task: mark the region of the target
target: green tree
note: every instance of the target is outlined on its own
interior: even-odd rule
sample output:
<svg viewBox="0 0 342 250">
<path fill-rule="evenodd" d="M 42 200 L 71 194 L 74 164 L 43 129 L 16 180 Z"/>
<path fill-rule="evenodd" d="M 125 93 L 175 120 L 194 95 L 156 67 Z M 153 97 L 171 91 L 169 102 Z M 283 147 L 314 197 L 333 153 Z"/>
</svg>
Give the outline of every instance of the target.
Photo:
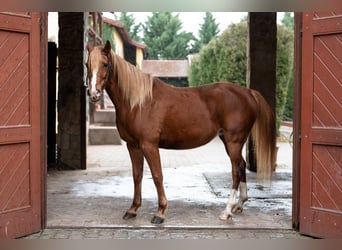
<svg viewBox="0 0 342 250">
<path fill-rule="evenodd" d="M 247 15 L 245 15 L 240 18 L 240 22 L 247 22 L 248 20 L 248 19 Z"/>
<path fill-rule="evenodd" d="M 293 12 L 285 12 L 284 16 L 281 22 L 283 25 L 284 26 L 289 29 L 294 30 L 294 19 L 292 13 Z"/>
<path fill-rule="evenodd" d="M 277 30 L 277 70 L 276 75 L 277 79 L 276 94 L 277 107 L 276 108 L 278 128 L 280 124 L 284 117 L 283 117 L 287 100 L 287 96 L 289 92 L 289 87 L 291 84 L 293 89 L 293 54 L 294 38 L 294 34 L 292 30 L 288 28 L 283 25 L 278 25 Z"/>
<path fill-rule="evenodd" d="M 143 30 L 144 36 L 143 41 L 148 47 L 148 59 L 185 59 L 189 53 L 190 49 L 191 49 L 190 42 L 195 39 L 192 33 L 181 31 L 182 27 L 182 23 L 179 18 L 178 15 L 174 15 L 170 12 L 153 12 L 151 17 L 150 15 L 147 20 L 143 26 Z"/>
<path fill-rule="evenodd" d="M 243 86 L 246 86 L 246 58 L 247 30 L 247 25 L 246 21 L 241 23 L 231 25 L 217 38 L 212 40 L 205 46 L 201 49 L 200 53 L 193 58 L 190 68 L 190 76 L 189 80 L 190 86 L 195 86 L 217 81 L 227 81 L 237 83 Z"/>
<path fill-rule="evenodd" d="M 294 88 L 294 75 L 292 72 L 289 77 L 288 89 L 287 90 L 287 96 L 283 114 L 283 120 L 292 120 L 293 118 L 293 112 Z M 282 20 L 282 24 L 293 32 L 294 32 L 294 18 L 292 13 L 290 12 L 286 12 Z"/>
<path fill-rule="evenodd" d="M 192 53 L 198 53 L 201 48 L 205 45 L 209 43 L 213 38 L 217 37 L 219 30 L 218 26 L 219 26 L 216 22 L 216 21 L 211 12 L 205 12 L 205 16 L 203 22 L 200 26 L 199 34 L 199 38 L 195 43 L 193 50 L 192 48 Z"/>
<path fill-rule="evenodd" d="M 108 40 L 111 42 L 112 46 L 115 46 L 113 34 L 114 30 L 114 28 L 110 25 L 106 23 L 103 23 L 103 32 L 102 36 L 103 42 L 106 42 Z"/>
<path fill-rule="evenodd" d="M 129 14 L 126 12 L 122 12 L 121 11 L 120 16 L 117 20 L 125 25 L 126 29 L 130 35 L 131 39 L 135 41 L 140 42 L 142 41 L 142 39 L 139 35 L 140 30 L 141 32 L 142 24 L 140 23 L 137 24 L 133 14 Z"/>
</svg>

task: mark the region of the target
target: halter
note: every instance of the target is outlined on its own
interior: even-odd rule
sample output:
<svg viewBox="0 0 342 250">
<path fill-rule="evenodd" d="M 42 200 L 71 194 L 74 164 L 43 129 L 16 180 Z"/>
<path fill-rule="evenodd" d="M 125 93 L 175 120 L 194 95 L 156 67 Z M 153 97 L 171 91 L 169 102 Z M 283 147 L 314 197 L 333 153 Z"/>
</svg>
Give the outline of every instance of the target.
<svg viewBox="0 0 342 250">
<path fill-rule="evenodd" d="M 109 79 L 109 76 L 111 72 L 111 65 L 110 61 L 107 65 L 107 71 L 105 81 L 105 83 L 107 83 Z"/>
<path fill-rule="evenodd" d="M 107 71 L 105 81 L 106 84 L 109 78 L 109 74 L 111 73 L 111 63 L 108 57 L 108 56 L 103 53 L 101 53 L 101 55 L 106 56 L 108 61 L 107 66 Z"/>
</svg>

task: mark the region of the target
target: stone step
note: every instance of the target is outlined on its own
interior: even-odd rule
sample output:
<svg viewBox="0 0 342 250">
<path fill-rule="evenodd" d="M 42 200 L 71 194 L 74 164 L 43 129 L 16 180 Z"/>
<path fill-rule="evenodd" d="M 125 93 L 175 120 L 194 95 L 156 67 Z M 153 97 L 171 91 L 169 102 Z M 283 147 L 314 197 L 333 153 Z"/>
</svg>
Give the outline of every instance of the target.
<svg viewBox="0 0 342 250">
<path fill-rule="evenodd" d="M 121 145 L 122 143 L 117 129 L 116 126 L 106 126 L 90 125 L 88 129 L 88 143 L 91 145 Z"/>
<path fill-rule="evenodd" d="M 113 110 L 98 110 L 94 112 L 94 123 L 99 124 L 100 124 L 108 126 L 115 126 L 116 124 L 116 116 L 114 108 Z"/>
</svg>

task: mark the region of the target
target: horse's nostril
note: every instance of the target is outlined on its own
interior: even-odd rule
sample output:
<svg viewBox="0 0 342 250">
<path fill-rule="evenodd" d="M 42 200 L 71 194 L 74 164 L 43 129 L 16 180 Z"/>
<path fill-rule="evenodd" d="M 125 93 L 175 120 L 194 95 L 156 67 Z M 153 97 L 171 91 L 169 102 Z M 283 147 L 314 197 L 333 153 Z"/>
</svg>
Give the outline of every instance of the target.
<svg viewBox="0 0 342 250">
<path fill-rule="evenodd" d="M 90 90 L 88 88 L 87 91 L 86 91 L 88 96 L 90 96 Z"/>
<path fill-rule="evenodd" d="M 96 94 L 100 94 L 101 92 L 101 90 L 97 89 L 96 90 Z"/>
</svg>

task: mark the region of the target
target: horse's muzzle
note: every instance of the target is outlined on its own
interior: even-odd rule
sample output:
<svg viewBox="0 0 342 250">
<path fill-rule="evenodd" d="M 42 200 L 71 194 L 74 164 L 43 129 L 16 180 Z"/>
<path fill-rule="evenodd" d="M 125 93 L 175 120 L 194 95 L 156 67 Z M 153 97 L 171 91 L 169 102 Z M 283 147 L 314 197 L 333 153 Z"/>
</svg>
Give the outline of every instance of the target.
<svg viewBox="0 0 342 250">
<path fill-rule="evenodd" d="M 89 98 L 92 102 L 96 102 L 99 101 L 102 94 L 102 91 L 100 89 L 96 89 L 96 91 L 90 91 L 90 89 L 87 89 L 87 93 L 89 97 Z"/>
</svg>

